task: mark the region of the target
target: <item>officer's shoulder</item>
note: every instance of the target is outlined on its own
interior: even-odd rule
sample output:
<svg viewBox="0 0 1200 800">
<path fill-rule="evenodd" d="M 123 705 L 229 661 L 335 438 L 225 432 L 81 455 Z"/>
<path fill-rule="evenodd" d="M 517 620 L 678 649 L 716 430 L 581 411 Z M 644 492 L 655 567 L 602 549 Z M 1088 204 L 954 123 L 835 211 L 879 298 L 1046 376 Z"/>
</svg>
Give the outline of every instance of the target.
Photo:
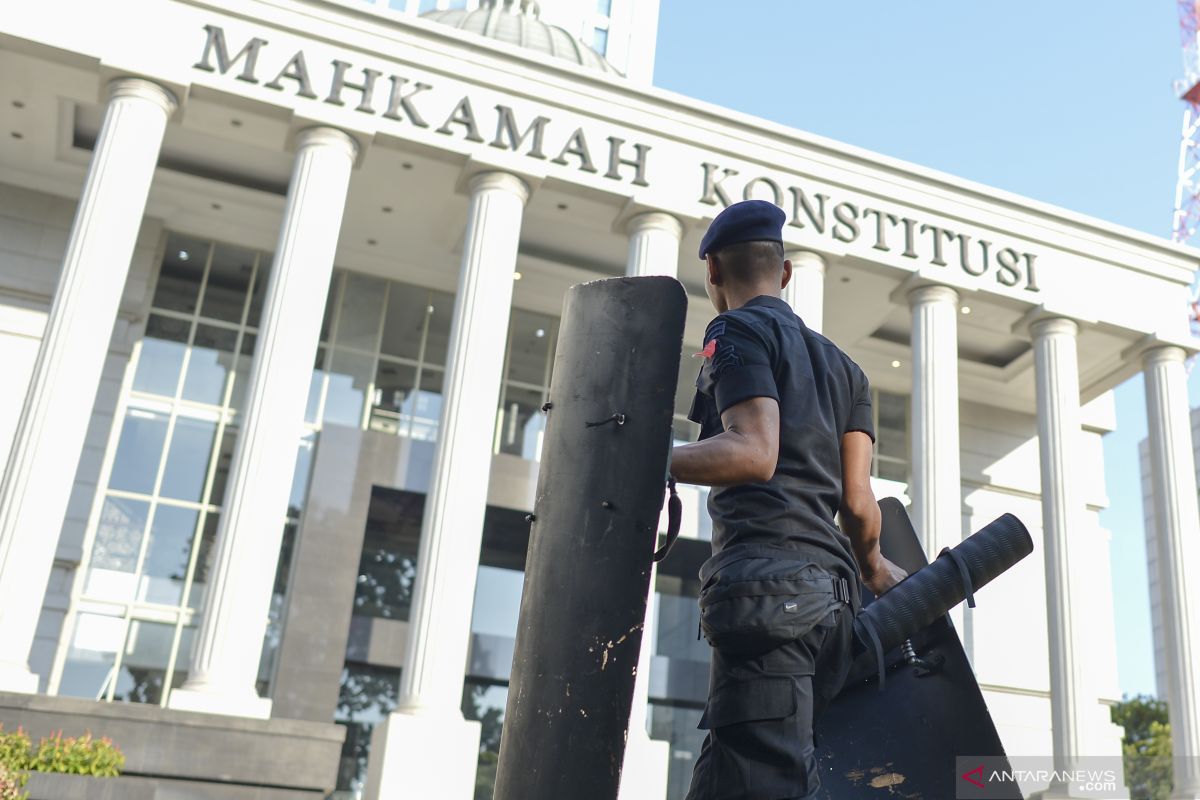
<svg viewBox="0 0 1200 800">
<path fill-rule="evenodd" d="M 753 308 L 741 307 L 734 309 L 730 309 L 717 315 L 709 324 L 705 333 L 705 340 L 724 335 L 728 332 L 734 332 L 746 334 L 757 334 L 769 321 L 768 317 Z"/>
<path fill-rule="evenodd" d="M 829 358 L 841 363 L 850 374 L 857 374 L 866 379 L 865 373 L 857 363 L 840 347 L 822 334 L 805 327 L 805 334 L 812 342 L 826 351 Z"/>
</svg>

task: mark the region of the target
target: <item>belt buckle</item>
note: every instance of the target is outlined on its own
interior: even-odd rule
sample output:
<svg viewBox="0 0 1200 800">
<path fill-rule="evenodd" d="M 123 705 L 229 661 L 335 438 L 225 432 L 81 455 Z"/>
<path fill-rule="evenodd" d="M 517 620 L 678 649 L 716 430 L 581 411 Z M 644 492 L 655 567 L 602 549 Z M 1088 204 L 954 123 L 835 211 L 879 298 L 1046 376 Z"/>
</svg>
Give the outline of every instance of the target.
<svg viewBox="0 0 1200 800">
<path fill-rule="evenodd" d="M 836 577 L 833 582 L 835 599 L 841 602 L 849 604 L 850 602 L 849 588 L 847 580 L 841 577 Z"/>
</svg>

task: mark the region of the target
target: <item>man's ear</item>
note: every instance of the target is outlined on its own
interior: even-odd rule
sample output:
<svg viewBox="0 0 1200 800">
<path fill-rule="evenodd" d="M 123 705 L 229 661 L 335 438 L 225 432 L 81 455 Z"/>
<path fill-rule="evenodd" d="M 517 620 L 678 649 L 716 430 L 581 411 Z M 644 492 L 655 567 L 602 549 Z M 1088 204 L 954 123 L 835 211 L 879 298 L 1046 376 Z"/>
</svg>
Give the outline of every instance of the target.
<svg viewBox="0 0 1200 800">
<path fill-rule="evenodd" d="M 720 272 L 717 260 L 712 253 L 706 254 L 707 279 L 710 284 L 714 286 L 721 286 L 723 282 Z"/>
<path fill-rule="evenodd" d="M 786 258 L 783 263 L 783 267 L 781 289 L 786 288 L 790 282 L 793 276 L 793 270 L 792 263 Z"/>
</svg>

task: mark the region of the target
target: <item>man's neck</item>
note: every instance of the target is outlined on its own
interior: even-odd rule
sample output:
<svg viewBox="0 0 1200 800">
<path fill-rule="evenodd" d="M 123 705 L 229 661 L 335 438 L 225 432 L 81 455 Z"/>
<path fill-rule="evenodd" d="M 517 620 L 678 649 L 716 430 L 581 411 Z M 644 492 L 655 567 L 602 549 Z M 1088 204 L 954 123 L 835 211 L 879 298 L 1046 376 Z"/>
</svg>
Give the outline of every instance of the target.
<svg viewBox="0 0 1200 800">
<path fill-rule="evenodd" d="M 724 295 L 730 310 L 740 308 L 755 297 L 762 296 L 780 297 L 780 290 L 776 286 L 759 284 L 745 287 L 729 287 Z"/>
</svg>

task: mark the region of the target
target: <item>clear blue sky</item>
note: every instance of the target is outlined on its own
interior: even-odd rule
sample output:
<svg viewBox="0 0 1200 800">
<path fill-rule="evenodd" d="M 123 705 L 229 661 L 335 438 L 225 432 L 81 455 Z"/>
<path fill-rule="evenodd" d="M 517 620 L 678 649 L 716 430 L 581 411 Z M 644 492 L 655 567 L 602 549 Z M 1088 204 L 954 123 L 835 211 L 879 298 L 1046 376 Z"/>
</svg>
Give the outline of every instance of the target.
<svg viewBox="0 0 1200 800">
<path fill-rule="evenodd" d="M 1182 105 L 1173 93 L 1172 82 L 1183 72 L 1174 0 L 1010 0 L 1000 3 L 953 0 L 830 2 L 807 0 L 662 0 L 655 85 L 1158 235 L 1169 236 Z M 1104 441 L 1110 506 L 1101 519 L 1112 535 L 1120 685 L 1127 694 L 1155 692 L 1137 444 L 1146 434 L 1143 386 L 1139 376 L 1117 389 L 1118 430 Z M 1192 406 L 1200 400 L 1200 371 L 1189 381 Z"/>
</svg>

